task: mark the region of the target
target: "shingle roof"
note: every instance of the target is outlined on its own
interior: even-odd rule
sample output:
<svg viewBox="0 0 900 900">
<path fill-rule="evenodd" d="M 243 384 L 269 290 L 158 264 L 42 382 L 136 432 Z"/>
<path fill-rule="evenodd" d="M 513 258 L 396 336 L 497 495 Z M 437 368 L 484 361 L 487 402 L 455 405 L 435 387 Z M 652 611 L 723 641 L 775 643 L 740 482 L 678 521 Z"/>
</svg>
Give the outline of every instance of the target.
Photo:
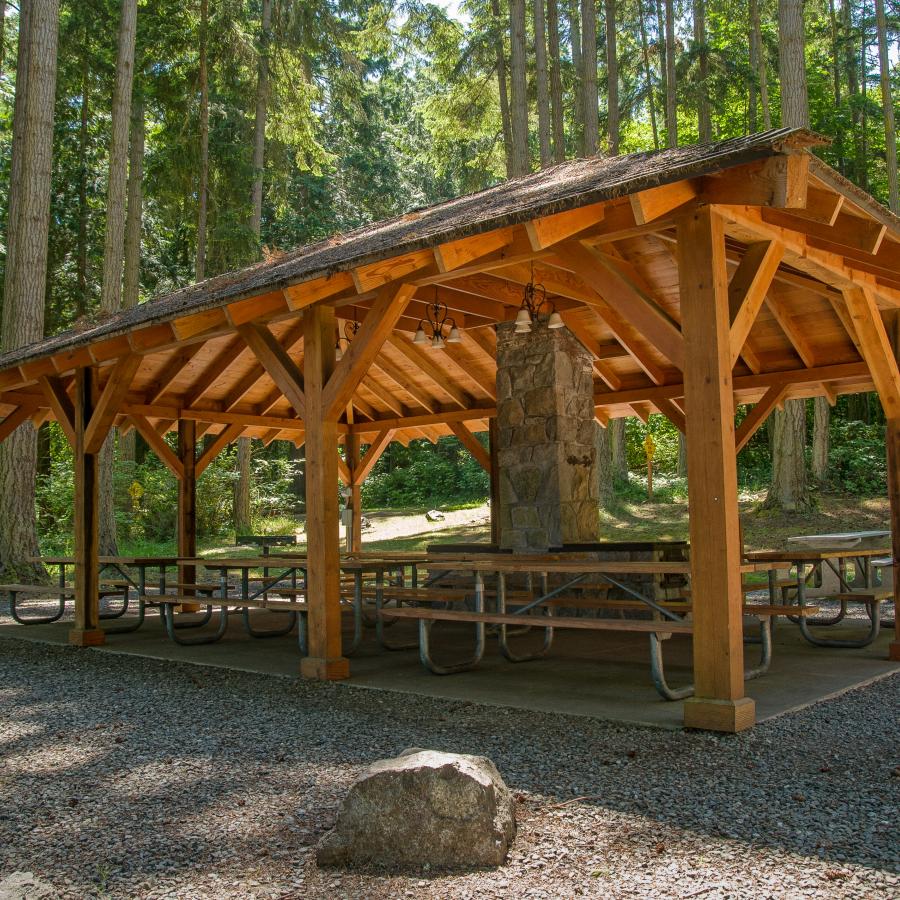
<svg viewBox="0 0 900 900">
<path fill-rule="evenodd" d="M 716 172 L 773 155 L 783 149 L 809 147 L 826 141 L 806 130 L 785 128 L 729 140 L 610 158 L 598 156 L 564 162 L 541 171 L 507 181 L 490 188 L 333 237 L 243 269 L 197 283 L 152 300 L 86 327 L 70 330 L 0 356 L 0 370 L 54 353 L 129 332 L 137 327 L 219 307 L 230 302 L 380 260 L 596 202 L 627 196 L 648 188 Z"/>
</svg>

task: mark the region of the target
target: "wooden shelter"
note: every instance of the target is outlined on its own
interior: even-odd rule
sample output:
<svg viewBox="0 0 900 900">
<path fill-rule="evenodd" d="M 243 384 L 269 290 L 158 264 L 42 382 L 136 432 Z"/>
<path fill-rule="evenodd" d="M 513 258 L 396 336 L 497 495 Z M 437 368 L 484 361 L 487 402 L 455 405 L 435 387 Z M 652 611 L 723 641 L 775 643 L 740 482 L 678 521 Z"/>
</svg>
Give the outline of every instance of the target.
<svg viewBox="0 0 900 900">
<path fill-rule="evenodd" d="M 580 159 L 276 257 L 242 271 L 214 278 L 0 357 L 0 440 L 28 419 L 58 421 L 76 450 L 76 644 L 99 644 L 97 569 L 97 455 L 110 427 L 135 428 L 178 478 L 180 486 L 179 549 L 183 556 L 193 552 L 195 481 L 218 452 L 241 435 L 306 443 L 311 654 L 301 662 L 303 675 L 328 679 L 345 678 L 350 668 L 340 653 L 338 479 L 356 491 L 390 441 L 455 434 L 489 471 L 492 459 L 475 437 L 496 415 L 495 323 L 515 318 L 527 282 L 542 282 L 565 324 L 593 355 L 596 419 L 661 412 L 688 436 L 696 698 L 686 703 L 686 724 L 733 731 L 753 721 L 754 707 L 744 693 L 736 455 L 773 409 L 787 399 L 877 390 L 887 415 L 894 541 L 900 539 L 900 377 L 892 344 L 900 301 L 900 220 L 809 152 L 822 140 L 805 130 L 783 129 L 724 142 L 614 158 Z M 435 296 L 449 307 L 463 341 L 435 352 L 411 342 L 419 321 Z M 346 322 L 360 323 L 357 331 L 337 362 L 334 349 Z M 754 404 L 736 430 L 735 405 Z M 175 428 L 179 434 L 176 453 L 162 437 Z M 198 457 L 196 447 L 202 433 L 213 436 Z M 900 659 L 900 636 L 891 650 Z"/>
</svg>

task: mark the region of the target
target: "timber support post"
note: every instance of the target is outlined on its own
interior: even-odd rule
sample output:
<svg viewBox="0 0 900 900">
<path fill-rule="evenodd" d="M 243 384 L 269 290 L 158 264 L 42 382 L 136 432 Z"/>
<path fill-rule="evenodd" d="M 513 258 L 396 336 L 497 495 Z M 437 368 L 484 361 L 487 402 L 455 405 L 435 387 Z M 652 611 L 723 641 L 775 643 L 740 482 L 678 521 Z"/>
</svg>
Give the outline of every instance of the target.
<svg viewBox="0 0 900 900">
<path fill-rule="evenodd" d="M 306 497 L 308 569 L 307 574 L 308 621 L 308 655 L 301 660 L 300 672 L 305 677 L 328 680 L 349 678 L 349 662 L 342 654 L 340 594 L 340 561 L 338 495 L 337 413 L 326 409 L 325 389 L 334 369 L 335 317 L 333 308 L 317 305 L 304 310 L 304 368 L 306 419 Z"/>
<path fill-rule="evenodd" d="M 80 368 L 75 373 L 74 421 L 75 550 L 75 622 L 69 633 L 69 643 L 79 646 L 97 646 L 105 643 L 105 634 L 99 624 L 99 461 L 98 453 L 87 453 L 85 437 L 95 408 L 95 371 L 91 368 Z"/>
<path fill-rule="evenodd" d="M 701 206 L 686 214 L 678 223 L 678 256 L 682 325 L 685 344 L 685 406 L 688 411 L 688 473 L 694 630 L 693 645 L 695 696 L 685 701 L 684 724 L 689 727 L 736 733 L 754 725 L 756 704 L 744 694 L 742 602 L 740 564 L 742 559 L 735 453 L 734 410 L 729 335 L 729 303 L 723 220 L 713 207 Z"/>
<path fill-rule="evenodd" d="M 358 477 L 360 458 L 360 439 L 358 435 L 352 433 L 347 435 L 345 443 L 347 463 L 351 478 L 349 486 L 351 518 L 348 527 L 348 548 L 350 552 L 359 552 L 361 548 L 361 481 Z"/>
<path fill-rule="evenodd" d="M 500 472 L 498 460 L 499 444 L 499 427 L 496 417 L 491 417 L 489 421 L 489 444 L 490 466 L 489 478 L 490 492 L 490 526 L 491 542 L 494 546 L 498 546 L 500 542 Z"/>
<path fill-rule="evenodd" d="M 178 481 L 178 526 L 177 545 L 179 557 L 195 557 L 197 552 L 196 533 L 196 421 L 179 418 L 178 425 L 178 451 L 182 474 Z M 196 583 L 196 567 L 190 564 L 179 564 L 179 580 L 181 584 Z M 196 611 L 200 607 L 194 604 L 185 604 L 185 611 Z M 194 595 L 193 589 L 186 589 L 184 593 Z"/>
</svg>

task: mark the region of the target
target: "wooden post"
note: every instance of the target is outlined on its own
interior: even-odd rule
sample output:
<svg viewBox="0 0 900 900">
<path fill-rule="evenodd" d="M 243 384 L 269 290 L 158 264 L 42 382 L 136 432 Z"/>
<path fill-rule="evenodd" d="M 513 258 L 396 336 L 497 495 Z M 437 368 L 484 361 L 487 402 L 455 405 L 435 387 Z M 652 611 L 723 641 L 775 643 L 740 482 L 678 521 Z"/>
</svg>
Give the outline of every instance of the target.
<svg viewBox="0 0 900 900">
<path fill-rule="evenodd" d="M 685 726 L 736 733 L 753 725 L 755 718 L 755 702 L 744 694 L 742 606 L 740 564 L 742 555 L 737 494 L 733 392 L 730 356 L 728 287 L 723 223 L 719 214 L 711 207 L 700 207 L 680 219 L 677 234 L 682 326 L 685 343 L 684 385 L 688 435 L 688 470 L 694 634 L 693 641 L 695 696 L 684 703 Z"/>
<path fill-rule="evenodd" d="M 320 305 L 307 308 L 304 313 L 304 370 L 306 419 L 305 423 L 308 569 L 307 574 L 309 653 L 301 662 L 301 674 L 306 677 L 331 680 L 349 678 L 349 661 L 342 656 L 340 595 L 340 568 L 338 494 L 337 417 L 326 414 L 324 392 L 334 368 L 335 318 L 333 309 Z"/>
<path fill-rule="evenodd" d="M 85 452 L 85 435 L 94 410 L 95 398 L 95 374 L 92 368 L 80 368 L 75 375 L 74 420 L 75 444 L 74 450 L 75 516 L 75 623 L 69 634 L 69 642 L 79 646 L 97 646 L 105 643 L 105 634 L 99 624 L 99 519 L 98 454 Z"/>
<path fill-rule="evenodd" d="M 499 430 L 496 418 L 491 418 L 489 422 L 490 484 L 490 513 L 491 543 L 498 547 L 501 539 L 500 530 L 500 515 L 499 511 L 500 503 L 500 474 L 498 462 L 499 438 Z"/>
<path fill-rule="evenodd" d="M 193 557 L 197 554 L 196 537 L 196 422 L 192 420 L 180 419 L 178 423 L 178 451 L 183 475 L 178 482 L 178 532 L 177 539 L 178 555 L 182 557 Z M 196 567 L 192 565 L 179 565 L 179 582 L 183 584 L 188 583 L 196 583 Z M 200 607 L 194 604 L 185 604 L 184 611 L 195 611 Z M 183 592 L 191 596 L 195 593 L 191 588 Z"/>
<path fill-rule="evenodd" d="M 349 531 L 348 547 L 351 552 L 358 552 L 361 548 L 361 483 L 357 476 L 360 459 L 360 440 L 357 434 L 348 434 L 345 443 L 347 458 L 347 463 L 351 476 L 351 484 L 349 485 L 352 516 Z"/>
</svg>

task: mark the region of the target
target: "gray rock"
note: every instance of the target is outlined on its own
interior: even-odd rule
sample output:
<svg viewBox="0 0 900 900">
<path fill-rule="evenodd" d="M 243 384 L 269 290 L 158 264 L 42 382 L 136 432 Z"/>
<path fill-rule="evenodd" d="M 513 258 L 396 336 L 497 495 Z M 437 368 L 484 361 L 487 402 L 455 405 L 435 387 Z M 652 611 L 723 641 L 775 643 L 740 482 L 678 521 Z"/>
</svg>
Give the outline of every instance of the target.
<svg viewBox="0 0 900 900">
<path fill-rule="evenodd" d="M 515 833 L 515 802 L 493 763 L 485 757 L 449 753 L 413 748 L 396 758 L 377 761 L 351 786 L 333 830 L 322 839 L 317 850 L 317 862 L 324 866 L 375 865 L 397 871 L 428 869 L 465 869 L 503 864 Z"/>
<path fill-rule="evenodd" d="M 443 521 L 445 518 L 444 514 L 438 510 L 429 510 L 426 514 L 426 520 L 430 522 L 434 522 Z"/>
<path fill-rule="evenodd" d="M 52 900 L 59 895 L 54 887 L 39 880 L 32 872 L 14 872 L 0 880 L 0 900 Z"/>
</svg>

